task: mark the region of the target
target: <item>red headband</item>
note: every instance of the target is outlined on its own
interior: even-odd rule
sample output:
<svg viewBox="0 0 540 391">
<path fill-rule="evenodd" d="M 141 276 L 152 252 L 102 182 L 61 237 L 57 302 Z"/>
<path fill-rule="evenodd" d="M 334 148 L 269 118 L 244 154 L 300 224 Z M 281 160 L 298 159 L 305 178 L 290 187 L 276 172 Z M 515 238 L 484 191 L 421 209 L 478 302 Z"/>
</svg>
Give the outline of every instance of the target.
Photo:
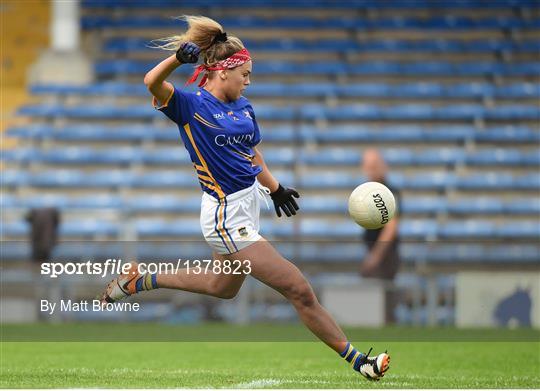
<svg viewBox="0 0 540 391">
<path fill-rule="evenodd" d="M 187 80 L 186 85 L 190 84 L 196 81 L 202 71 L 210 71 L 232 69 L 237 67 L 251 60 L 250 54 L 247 49 L 243 48 L 243 49 L 235 53 L 231 56 L 217 63 L 213 66 L 209 67 L 204 64 L 197 66 L 191 77 Z M 207 74 L 205 74 L 198 85 L 200 87 L 204 86 L 207 81 Z"/>
</svg>

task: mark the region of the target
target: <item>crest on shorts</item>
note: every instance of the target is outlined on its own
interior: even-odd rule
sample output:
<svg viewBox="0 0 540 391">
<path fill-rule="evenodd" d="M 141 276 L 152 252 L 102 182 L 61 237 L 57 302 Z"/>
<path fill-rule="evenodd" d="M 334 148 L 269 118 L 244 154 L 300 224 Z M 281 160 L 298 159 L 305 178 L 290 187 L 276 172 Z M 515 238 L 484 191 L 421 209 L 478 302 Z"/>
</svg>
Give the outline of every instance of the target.
<svg viewBox="0 0 540 391">
<path fill-rule="evenodd" d="M 238 231 L 240 235 L 240 236 L 244 237 L 248 235 L 248 233 L 246 227 L 241 227 Z"/>
</svg>

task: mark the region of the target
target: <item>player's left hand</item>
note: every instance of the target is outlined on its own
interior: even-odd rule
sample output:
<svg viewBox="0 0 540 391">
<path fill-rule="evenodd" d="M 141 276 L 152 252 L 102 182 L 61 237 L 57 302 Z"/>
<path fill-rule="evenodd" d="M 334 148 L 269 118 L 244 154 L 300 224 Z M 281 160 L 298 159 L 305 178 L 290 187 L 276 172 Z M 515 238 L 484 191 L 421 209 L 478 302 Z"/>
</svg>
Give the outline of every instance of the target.
<svg viewBox="0 0 540 391">
<path fill-rule="evenodd" d="M 280 184 L 277 190 L 270 194 L 273 201 L 276 213 L 278 217 L 282 217 L 281 210 L 285 213 L 287 217 L 291 217 L 292 215 L 296 215 L 296 211 L 300 209 L 294 198 L 299 198 L 300 196 L 296 190 L 292 188 L 285 188 Z"/>
</svg>

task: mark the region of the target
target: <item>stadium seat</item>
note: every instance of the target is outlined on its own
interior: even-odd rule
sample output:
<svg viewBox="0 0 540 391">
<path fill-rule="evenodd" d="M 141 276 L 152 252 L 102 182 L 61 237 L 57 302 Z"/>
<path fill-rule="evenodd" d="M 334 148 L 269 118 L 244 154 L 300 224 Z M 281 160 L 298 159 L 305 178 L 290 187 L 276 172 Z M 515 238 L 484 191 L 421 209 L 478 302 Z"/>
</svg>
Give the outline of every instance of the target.
<svg viewBox="0 0 540 391">
<path fill-rule="evenodd" d="M 304 262 L 348 263 L 357 263 L 364 258 L 366 251 L 365 247 L 359 238 L 353 242 L 341 243 L 301 242 L 298 246 L 298 260 Z M 344 284 L 349 280 L 355 282 L 359 282 L 359 276 L 348 274 L 348 278 L 340 273 L 332 273 L 309 280 L 314 284 L 321 283 L 331 283 Z"/>
<path fill-rule="evenodd" d="M 476 197 L 469 197 L 456 200 L 449 202 L 448 207 L 448 212 L 455 214 L 467 215 L 474 214 L 498 214 L 503 213 L 504 209 L 502 200 L 496 198 Z"/>
<path fill-rule="evenodd" d="M 16 188 L 27 185 L 29 183 L 30 177 L 29 173 L 24 171 L 12 170 L 5 170 L 1 172 L 0 179 L 0 185 L 4 188 Z"/>
<path fill-rule="evenodd" d="M 425 150 L 421 152 L 414 154 L 412 159 L 415 164 L 422 165 L 452 165 L 462 163 L 465 159 L 465 153 L 462 149 L 452 148 L 439 148 L 437 149 Z"/>
<path fill-rule="evenodd" d="M 318 238 L 325 239 L 340 238 L 344 239 L 353 238 L 360 238 L 360 234 L 362 233 L 362 229 L 356 224 L 349 219 L 345 219 L 338 221 L 325 220 L 308 218 L 304 218 L 300 223 L 300 236 L 308 238 Z"/>
<path fill-rule="evenodd" d="M 136 152 L 140 155 L 140 159 L 146 164 L 151 165 L 181 165 L 190 166 L 192 165 L 191 160 L 188 153 L 184 147 L 180 146 L 181 147 L 171 147 L 147 150 L 141 150 Z"/>
<path fill-rule="evenodd" d="M 428 120 L 433 119 L 434 112 L 432 105 L 422 104 L 408 104 L 404 105 L 387 106 L 379 108 L 380 113 L 381 112 L 380 116 L 385 119 L 394 120 Z"/>
<path fill-rule="evenodd" d="M 13 163 L 26 164 L 34 160 L 36 156 L 40 151 L 33 148 L 22 148 L 20 149 L 3 150 L 1 154 L 1 160 L 7 162 Z"/>
<path fill-rule="evenodd" d="M 498 263 L 510 263 L 514 265 L 526 263 L 537 263 L 540 258 L 540 247 L 536 245 L 521 243 L 519 244 L 514 244 L 494 245 L 488 246 L 488 247 L 483 255 L 483 259 L 491 263 L 497 262 Z"/>
<path fill-rule="evenodd" d="M 460 221 L 451 221 L 444 224 L 439 228 L 439 233 L 442 238 L 452 239 L 455 238 L 492 238 L 495 232 L 494 224 L 488 221 L 468 220 Z"/>
<path fill-rule="evenodd" d="M 4 238 L 15 238 L 28 237 L 30 230 L 30 226 L 27 222 L 23 221 L 2 221 L 2 224 L 0 224 L 0 235 Z"/>
<path fill-rule="evenodd" d="M 145 213 L 160 212 L 194 213 L 198 214 L 200 212 L 201 198 L 200 196 L 186 198 L 185 197 L 169 195 L 151 194 L 153 195 L 135 196 L 129 198 L 126 203 L 126 208 L 133 212 Z"/>
<path fill-rule="evenodd" d="M 532 84 L 534 83 L 515 83 L 517 84 L 512 84 L 500 86 L 495 89 L 495 96 L 498 98 L 506 98 L 504 99 L 513 98 L 517 99 L 522 98 L 538 98 L 540 95 L 540 83 Z"/>
<path fill-rule="evenodd" d="M 184 218 L 180 220 L 173 220 L 169 221 L 155 218 L 151 219 L 146 218 L 144 219 L 137 219 L 134 223 L 135 231 L 139 238 L 156 237 L 176 237 L 180 238 L 185 237 L 202 237 L 199 220 L 192 218 L 190 219 Z"/>
<path fill-rule="evenodd" d="M 421 219 L 400 219 L 399 226 L 399 234 L 401 238 L 406 239 L 414 239 L 431 240 L 435 239 L 438 233 L 438 226 L 437 222 L 433 220 Z"/>
<path fill-rule="evenodd" d="M 96 238 L 102 236 L 117 236 L 120 231 L 120 227 L 117 223 L 106 221 L 101 221 L 86 219 L 88 220 L 72 221 L 61 222 L 59 229 L 59 235 L 66 238 L 77 237 L 89 237 Z"/>
<path fill-rule="evenodd" d="M 449 98 L 456 98 L 461 99 L 466 98 L 473 99 L 484 98 L 492 96 L 494 89 L 492 85 L 483 83 L 467 83 L 465 84 L 452 84 L 444 87 L 444 91 L 443 95 Z"/>
<path fill-rule="evenodd" d="M 297 152 L 291 148 L 263 148 L 262 151 L 264 155 L 265 162 L 270 165 L 290 165 L 294 164 L 296 160 L 296 156 Z"/>
<path fill-rule="evenodd" d="M 446 126 L 427 128 L 422 131 L 422 141 L 443 142 L 461 142 L 474 139 L 474 127 L 467 125 L 450 125 Z"/>
<path fill-rule="evenodd" d="M 180 188 L 184 187 L 197 188 L 199 185 L 195 175 L 190 172 L 185 172 L 166 170 L 168 171 L 154 171 L 147 173 L 143 173 L 136 175 L 133 179 L 133 186 L 140 188 Z"/>
<path fill-rule="evenodd" d="M 443 88 L 440 84 L 432 83 L 425 83 L 404 84 L 400 85 L 390 86 L 388 88 L 390 96 L 398 97 L 413 98 L 436 98 L 441 96 L 443 92 Z"/>
<path fill-rule="evenodd" d="M 513 185 L 518 189 L 540 191 L 540 174 L 537 172 L 533 172 L 533 173 L 516 176 L 513 181 Z"/>
<path fill-rule="evenodd" d="M 532 129 L 525 126 L 507 126 L 505 127 L 499 127 L 477 130 L 474 135 L 474 139 L 479 142 L 496 142 L 529 143 L 540 142 L 540 132 L 535 131 Z"/>
<path fill-rule="evenodd" d="M 510 188 L 515 184 L 514 178 L 511 174 L 488 172 L 490 173 L 478 174 L 473 174 L 465 176 L 458 176 L 456 179 L 456 187 L 460 189 L 469 190 L 477 189 L 492 190 L 496 190 Z"/>
<path fill-rule="evenodd" d="M 300 186 L 307 189 L 332 188 L 337 188 L 354 189 L 358 184 L 363 182 L 364 178 L 360 175 L 341 172 L 326 172 L 323 171 L 305 175 L 300 176 Z"/>
<path fill-rule="evenodd" d="M 303 213 L 317 213 L 321 214 L 332 213 L 346 215 L 348 209 L 347 204 L 348 200 L 342 197 L 322 196 L 308 196 L 306 197 L 302 197 L 300 201 L 301 205 L 301 209 Z"/>
<path fill-rule="evenodd" d="M 502 238 L 523 239 L 532 239 L 537 243 L 540 236 L 540 223 L 537 218 L 532 221 L 506 222 L 498 227 L 496 231 L 497 236 Z"/>
<path fill-rule="evenodd" d="M 402 181 L 402 187 L 408 189 L 422 190 L 421 189 L 427 190 L 444 189 L 448 187 L 452 187 L 454 184 L 456 179 L 454 174 L 450 173 L 442 172 L 434 172 L 432 173 L 421 174 L 417 175 L 404 177 Z"/>
<path fill-rule="evenodd" d="M 385 148 L 382 152 L 384 159 L 392 166 L 397 165 L 395 166 L 409 165 L 413 164 L 414 158 L 414 152 L 409 149 L 397 148 Z"/>
<path fill-rule="evenodd" d="M 486 109 L 485 115 L 486 119 L 499 120 L 518 120 L 522 119 L 533 120 L 540 120 L 540 111 L 538 110 L 538 106 L 530 105 L 521 105 L 515 104 L 513 105 L 499 105 L 495 107 Z"/>
<path fill-rule="evenodd" d="M 536 216 L 540 215 L 540 199 L 531 197 L 525 198 L 519 197 L 521 198 L 513 198 L 504 202 L 503 206 L 503 210 L 507 213 L 512 214 L 521 214 L 533 216 Z"/>
<path fill-rule="evenodd" d="M 401 200 L 400 209 L 400 214 L 431 214 L 444 213 L 447 208 L 447 202 L 445 198 L 439 197 L 406 197 Z"/>
<path fill-rule="evenodd" d="M 466 163 L 470 165 L 489 166 L 495 166 L 499 165 L 508 166 L 523 165 L 525 161 L 520 151 L 504 148 L 500 148 L 496 149 L 485 149 L 472 152 L 466 156 Z"/>
<path fill-rule="evenodd" d="M 358 151 L 334 148 L 332 149 L 327 148 L 316 151 L 302 150 L 301 151 L 299 158 L 301 162 L 307 165 L 335 165 L 339 166 L 346 165 L 358 166 L 360 162 L 360 155 Z"/>
<path fill-rule="evenodd" d="M 471 104 L 465 105 L 453 105 L 438 107 L 433 109 L 433 115 L 435 119 L 442 120 L 462 120 L 467 121 L 477 120 L 483 118 L 485 110 L 481 105 Z"/>
</svg>

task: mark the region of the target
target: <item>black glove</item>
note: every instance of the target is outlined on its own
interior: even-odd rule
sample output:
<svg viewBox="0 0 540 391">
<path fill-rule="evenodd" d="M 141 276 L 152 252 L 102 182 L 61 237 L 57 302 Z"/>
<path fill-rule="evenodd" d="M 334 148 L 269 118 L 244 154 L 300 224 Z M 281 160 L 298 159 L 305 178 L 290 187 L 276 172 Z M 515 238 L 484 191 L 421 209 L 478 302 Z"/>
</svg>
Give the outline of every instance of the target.
<svg viewBox="0 0 540 391">
<path fill-rule="evenodd" d="M 183 42 L 180 47 L 176 53 L 177 60 L 181 63 L 195 63 L 198 61 L 198 57 L 200 52 L 200 48 L 195 43 L 189 42 Z"/>
<path fill-rule="evenodd" d="M 270 194 L 274 204 L 276 213 L 278 217 L 281 217 L 281 208 L 288 218 L 292 215 L 296 215 L 296 211 L 300 209 L 299 208 L 294 198 L 298 198 L 300 197 L 298 193 L 295 189 L 291 188 L 285 188 L 280 184 L 277 190 Z"/>
</svg>

